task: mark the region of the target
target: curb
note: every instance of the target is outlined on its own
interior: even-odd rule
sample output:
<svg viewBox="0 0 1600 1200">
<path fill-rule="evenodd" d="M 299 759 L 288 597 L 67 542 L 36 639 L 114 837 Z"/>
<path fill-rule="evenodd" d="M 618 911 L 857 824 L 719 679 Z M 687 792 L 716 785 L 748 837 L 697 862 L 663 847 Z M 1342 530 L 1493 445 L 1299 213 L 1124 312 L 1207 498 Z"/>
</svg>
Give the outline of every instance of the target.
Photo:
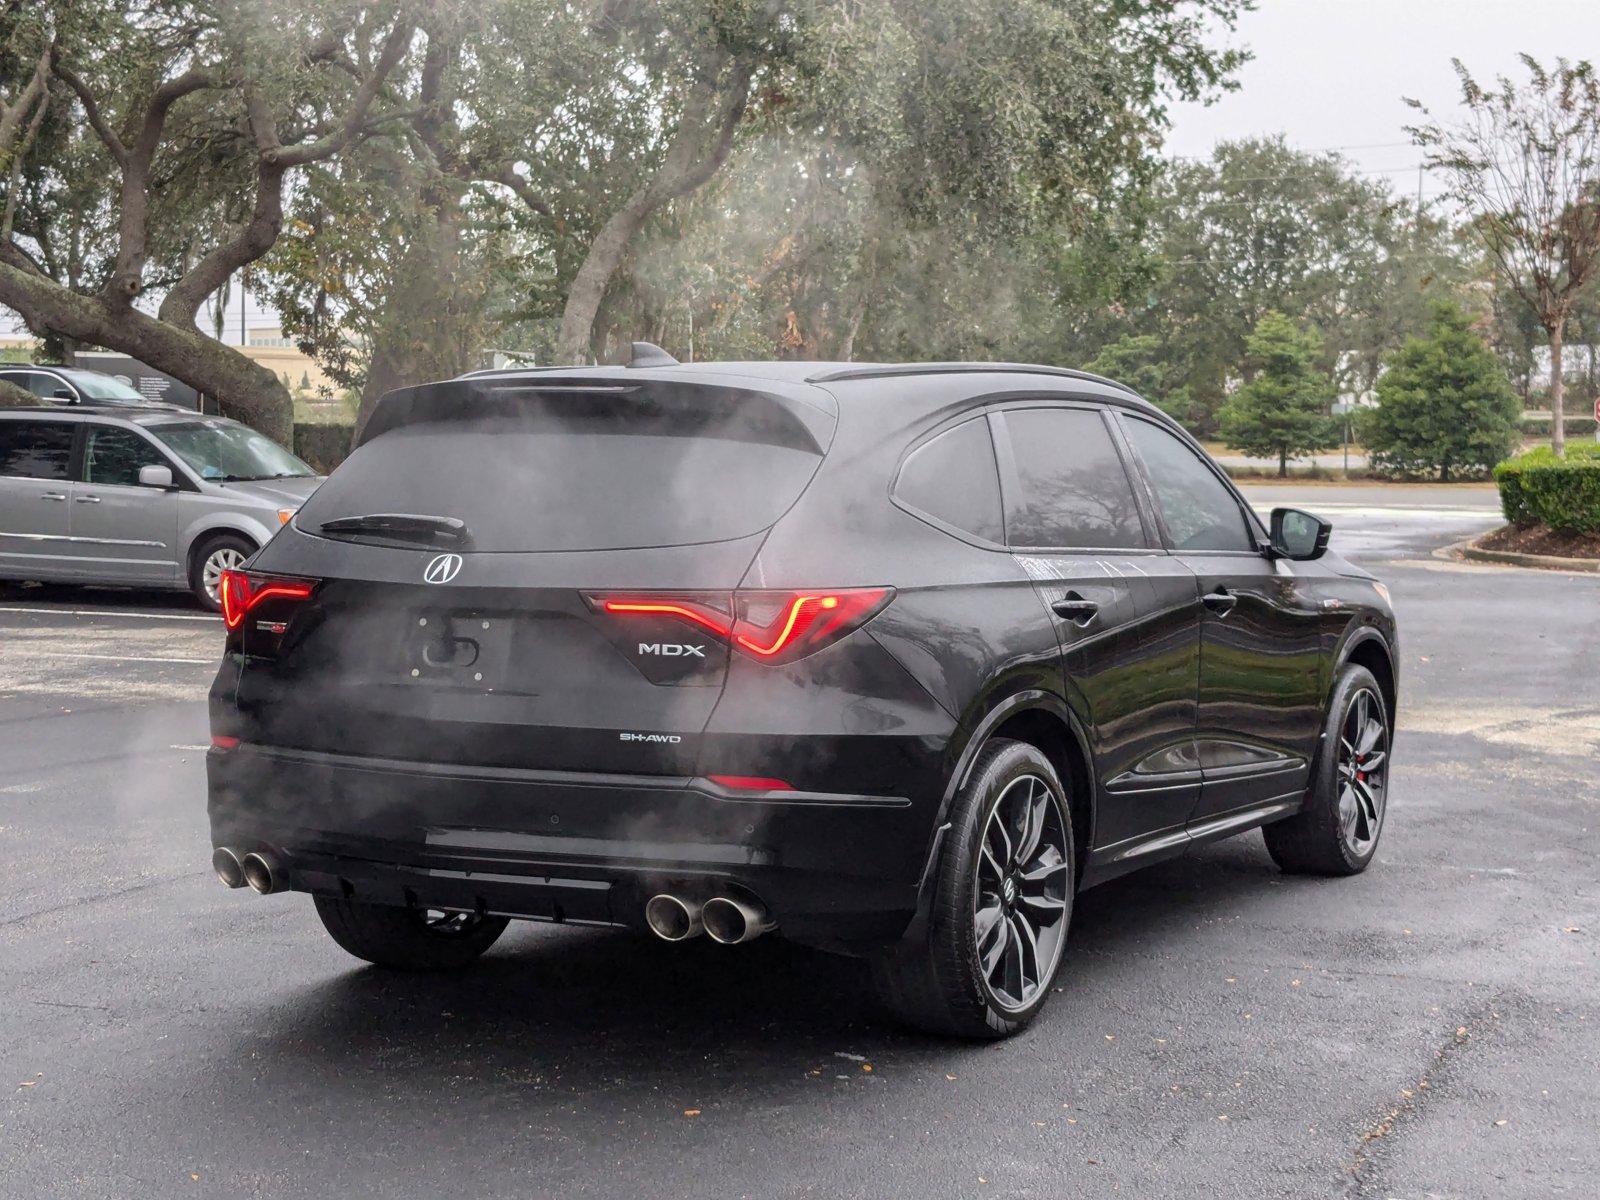
<svg viewBox="0 0 1600 1200">
<path fill-rule="evenodd" d="M 1580 559 L 1485 549 L 1476 545 L 1477 541 L 1487 533 L 1477 537 L 1465 539 L 1435 550 L 1432 557 L 1452 561 L 1471 561 L 1513 566 L 1529 569 L 1552 570 L 1588 574 L 1600 574 L 1600 560 Z"/>
</svg>

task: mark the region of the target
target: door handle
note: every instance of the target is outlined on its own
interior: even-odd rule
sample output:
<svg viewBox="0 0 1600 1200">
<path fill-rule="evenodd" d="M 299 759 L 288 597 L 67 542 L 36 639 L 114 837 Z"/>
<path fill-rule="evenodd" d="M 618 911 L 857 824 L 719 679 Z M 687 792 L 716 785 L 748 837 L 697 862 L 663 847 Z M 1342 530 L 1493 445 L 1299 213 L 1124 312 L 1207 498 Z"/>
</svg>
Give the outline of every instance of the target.
<svg viewBox="0 0 1600 1200">
<path fill-rule="evenodd" d="M 1099 609 L 1098 602 L 1084 597 L 1072 590 L 1064 598 L 1051 603 L 1051 610 L 1059 616 L 1073 621 L 1081 626 L 1087 625 L 1096 615 Z"/>
<path fill-rule="evenodd" d="M 97 504 L 101 502 L 101 497 L 90 495 L 74 497 L 77 503 L 90 503 Z"/>
<path fill-rule="evenodd" d="M 1237 603 L 1237 597 L 1229 592 L 1226 588 L 1220 586 L 1214 591 L 1206 594 L 1202 597 L 1202 601 L 1207 607 L 1220 616 L 1226 616 Z"/>
<path fill-rule="evenodd" d="M 56 501 L 65 501 L 67 497 L 64 493 L 47 492 L 40 495 L 41 500 Z"/>
</svg>

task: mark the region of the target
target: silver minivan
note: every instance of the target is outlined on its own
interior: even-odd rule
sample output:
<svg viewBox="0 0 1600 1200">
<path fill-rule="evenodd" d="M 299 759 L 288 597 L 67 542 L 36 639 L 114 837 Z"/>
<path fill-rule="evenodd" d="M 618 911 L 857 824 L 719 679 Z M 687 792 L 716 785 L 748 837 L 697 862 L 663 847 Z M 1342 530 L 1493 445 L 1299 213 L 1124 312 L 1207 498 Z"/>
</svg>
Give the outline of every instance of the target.
<svg viewBox="0 0 1600 1200">
<path fill-rule="evenodd" d="M 267 437 L 235 421 L 169 407 L 79 406 L 0 409 L 0 579 L 189 589 L 204 606 L 216 610 L 221 572 L 244 562 L 291 517 L 322 480 L 311 467 Z"/>
</svg>

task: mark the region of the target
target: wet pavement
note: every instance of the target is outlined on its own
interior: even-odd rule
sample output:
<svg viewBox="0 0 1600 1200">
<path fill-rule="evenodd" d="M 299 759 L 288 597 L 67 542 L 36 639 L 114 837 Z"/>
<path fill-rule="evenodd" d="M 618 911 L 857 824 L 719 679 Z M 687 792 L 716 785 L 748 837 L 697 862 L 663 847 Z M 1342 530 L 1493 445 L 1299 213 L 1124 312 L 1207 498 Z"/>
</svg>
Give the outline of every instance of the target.
<svg viewBox="0 0 1600 1200">
<path fill-rule="evenodd" d="M 1354 880 L 1306 880 L 1279 875 L 1253 834 L 1084 893 L 1054 1002 L 1027 1035 L 993 1047 L 918 1038 L 876 1018 L 857 965 L 765 940 L 748 947 L 668 946 L 616 932 L 516 926 L 475 970 L 451 979 L 397 977 L 359 966 L 328 941 L 304 897 L 228 893 L 209 874 L 203 786 L 204 701 L 221 625 L 179 598 L 36 588 L 0 592 L 0 1197 L 236 1196 L 961 1197 L 1161 1196 L 1590 1197 L 1600 1166 L 1600 598 L 1600 578 L 1440 561 L 1430 551 L 1498 523 L 1492 490 L 1250 486 L 1253 504 L 1299 504 L 1336 521 L 1335 544 L 1389 581 L 1403 627 L 1402 695 L 1387 830 L 1374 867 Z"/>
</svg>

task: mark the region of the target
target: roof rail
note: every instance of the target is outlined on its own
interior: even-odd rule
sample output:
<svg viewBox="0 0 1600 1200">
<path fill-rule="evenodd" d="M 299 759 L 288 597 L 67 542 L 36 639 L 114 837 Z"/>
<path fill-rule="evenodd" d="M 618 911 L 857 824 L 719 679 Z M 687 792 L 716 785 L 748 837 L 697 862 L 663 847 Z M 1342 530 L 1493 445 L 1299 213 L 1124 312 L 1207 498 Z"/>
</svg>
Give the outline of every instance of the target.
<svg viewBox="0 0 1600 1200">
<path fill-rule="evenodd" d="M 1087 371 L 1041 365 L 997 362 L 938 362 L 934 363 L 898 363 L 834 366 L 806 377 L 808 382 L 821 383 L 859 379 L 936 374 L 985 373 L 1035 374 L 1063 377 L 1103 384 L 1137 397 L 1138 393 L 1126 384 Z"/>
</svg>

